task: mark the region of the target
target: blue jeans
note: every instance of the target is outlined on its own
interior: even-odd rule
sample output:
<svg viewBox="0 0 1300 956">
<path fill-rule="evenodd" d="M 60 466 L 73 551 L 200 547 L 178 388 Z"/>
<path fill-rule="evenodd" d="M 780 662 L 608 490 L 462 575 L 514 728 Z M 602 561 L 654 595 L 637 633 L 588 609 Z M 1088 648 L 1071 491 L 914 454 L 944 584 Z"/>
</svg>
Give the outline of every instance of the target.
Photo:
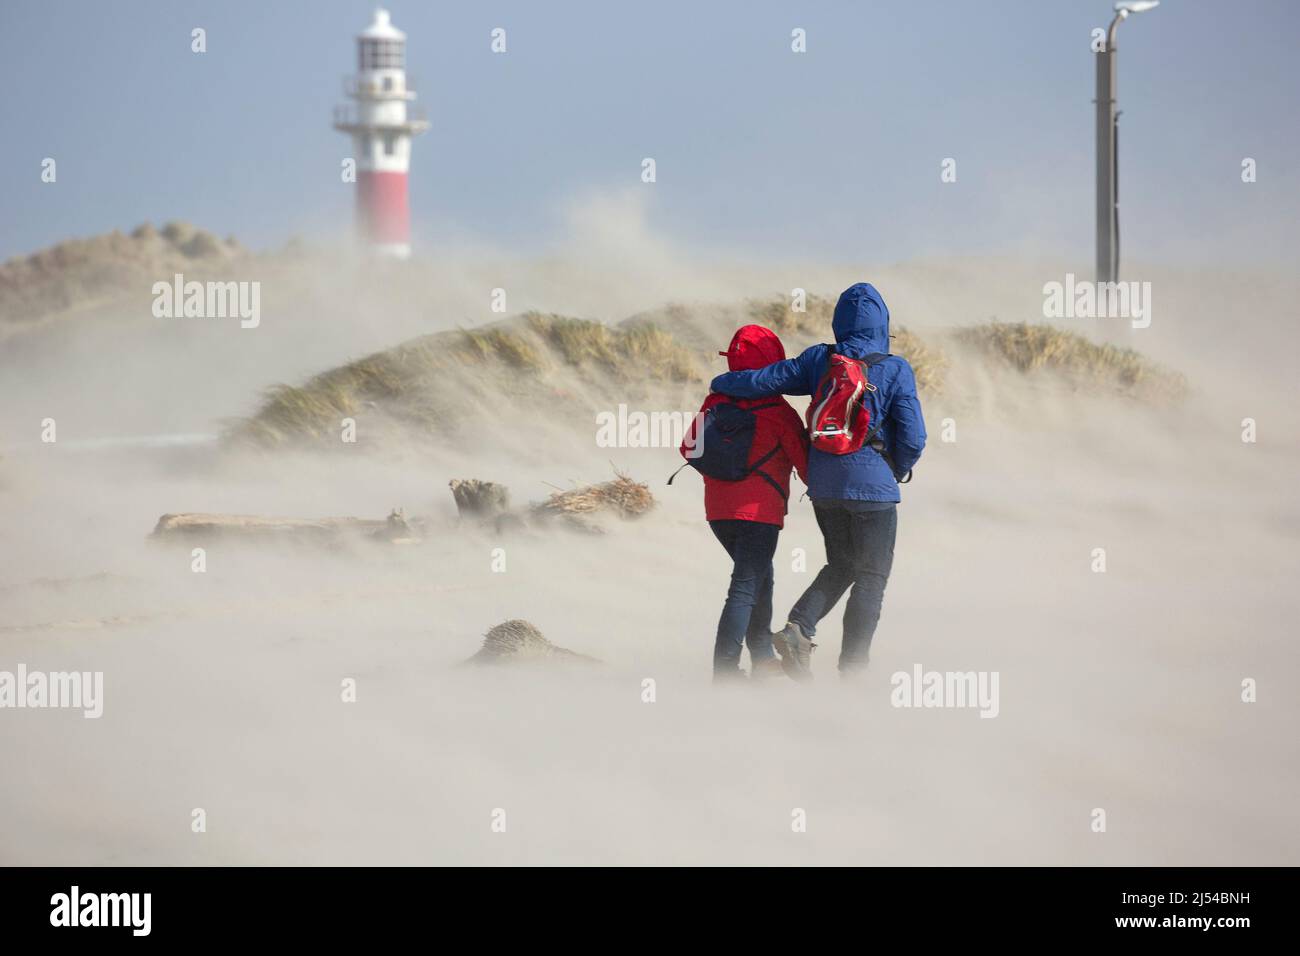
<svg viewBox="0 0 1300 956">
<path fill-rule="evenodd" d="M 892 505 L 880 510 L 853 510 L 843 505 L 814 502 L 815 515 L 824 539 L 827 561 L 812 584 L 797 601 L 788 618 L 812 637 L 818 622 L 827 615 L 847 590 L 851 588 L 843 620 L 843 638 L 839 664 L 840 671 L 858 670 L 866 666 L 870 646 L 880 616 L 884 592 L 892 567 L 897 525 L 897 509 Z"/>
<path fill-rule="evenodd" d="M 781 529 L 775 525 L 743 520 L 719 520 L 710 522 L 710 528 L 734 562 L 725 604 L 718 624 L 714 652 L 714 672 L 735 672 L 738 668 L 743 644 L 748 646 L 752 663 L 775 657 L 771 639 L 772 599 L 774 574 L 772 561 Z"/>
</svg>

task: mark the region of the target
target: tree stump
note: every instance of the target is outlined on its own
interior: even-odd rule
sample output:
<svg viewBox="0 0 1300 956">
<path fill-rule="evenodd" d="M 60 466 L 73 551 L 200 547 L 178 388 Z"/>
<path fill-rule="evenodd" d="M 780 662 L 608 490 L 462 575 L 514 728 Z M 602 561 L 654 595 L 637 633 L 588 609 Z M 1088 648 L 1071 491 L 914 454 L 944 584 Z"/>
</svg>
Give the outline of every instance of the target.
<svg viewBox="0 0 1300 956">
<path fill-rule="evenodd" d="M 508 489 L 497 483 L 473 479 L 454 479 L 448 482 L 457 507 L 459 516 L 463 519 L 469 518 L 479 521 L 490 521 L 509 511 L 509 496 Z"/>
</svg>

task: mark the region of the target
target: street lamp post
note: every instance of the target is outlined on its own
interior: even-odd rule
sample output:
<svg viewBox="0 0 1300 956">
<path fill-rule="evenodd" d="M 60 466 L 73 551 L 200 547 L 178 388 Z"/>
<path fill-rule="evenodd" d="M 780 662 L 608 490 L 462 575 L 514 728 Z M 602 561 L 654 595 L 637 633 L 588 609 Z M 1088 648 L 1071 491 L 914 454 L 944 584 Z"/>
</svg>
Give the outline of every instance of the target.
<svg viewBox="0 0 1300 956">
<path fill-rule="evenodd" d="M 1114 4 L 1115 15 L 1108 27 L 1104 50 L 1096 55 L 1096 282 L 1112 282 L 1118 279 L 1119 248 L 1117 186 L 1117 115 L 1115 94 L 1116 80 L 1115 40 L 1118 25 L 1131 14 L 1145 12 L 1159 6 L 1159 0 L 1133 0 Z"/>
</svg>

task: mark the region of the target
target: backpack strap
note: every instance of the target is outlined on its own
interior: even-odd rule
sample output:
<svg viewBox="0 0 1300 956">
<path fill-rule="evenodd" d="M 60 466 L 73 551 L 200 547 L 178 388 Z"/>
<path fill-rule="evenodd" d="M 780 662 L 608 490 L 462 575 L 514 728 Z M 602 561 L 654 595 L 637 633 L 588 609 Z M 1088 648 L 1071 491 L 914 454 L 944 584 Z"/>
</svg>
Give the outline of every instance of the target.
<svg viewBox="0 0 1300 956">
<path fill-rule="evenodd" d="M 864 362 L 868 367 L 877 364 L 887 358 L 892 356 L 892 353 L 871 353 L 856 361 Z M 842 354 L 836 351 L 837 346 L 832 346 L 827 355 L 827 371 L 829 371 L 832 356 L 836 354 Z"/>
<path fill-rule="evenodd" d="M 776 445 L 747 469 L 747 475 L 756 474 L 762 478 L 776 490 L 784 502 L 788 502 L 788 493 L 781 488 L 780 484 L 765 471 L 761 470 L 761 466 L 773 457 L 779 449 L 779 445 Z"/>
<path fill-rule="evenodd" d="M 778 494 L 788 507 L 788 494 L 773 477 L 760 468 L 779 451 L 779 444 L 773 446 L 771 450 L 761 457 L 747 470 L 747 474 L 756 474 L 769 484 Z M 779 399 L 771 402 L 749 407 L 750 412 L 765 409 L 778 407 L 786 403 Z"/>
<path fill-rule="evenodd" d="M 879 453 L 890 469 L 894 474 L 894 467 L 892 459 L 885 449 L 883 440 L 876 440 L 864 441 L 864 447 L 870 447 Z M 900 484 L 911 482 L 913 472 L 910 468 L 905 476 L 901 478 L 896 477 L 896 481 Z M 875 429 L 872 434 L 873 434 L 879 429 Z"/>
<path fill-rule="evenodd" d="M 751 473 L 757 470 L 777 453 L 779 445 L 772 448 L 769 452 L 762 456 L 755 462 L 747 468 L 747 472 Z"/>
<path fill-rule="evenodd" d="M 861 360 L 868 369 L 879 363 L 891 355 L 887 353 L 871 353 Z M 877 422 L 864 440 L 864 446 L 871 444 L 883 427 L 884 417 L 878 416 Z M 877 390 L 868 380 L 868 391 L 873 393 Z M 866 400 L 866 395 L 860 400 L 865 404 Z"/>
<path fill-rule="evenodd" d="M 884 424 L 884 417 L 880 416 L 878 421 L 864 441 L 864 446 L 870 446 L 880 454 L 893 472 L 893 463 L 891 458 L 885 450 L 883 441 L 878 441 L 878 435 Z M 869 368 L 889 357 L 891 353 L 873 353 L 862 359 Z M 913 472 L 910 468 L 905 476 L 897 480 L 900 485 L 911 481 Z"/>
<path fill-rule="evenodd" d="M 760 467 L 770 460 L 779 451 L 779 443 L 761 457 L 747 469 L 747 474 L 751 475 L 756 474 L 764 480 L 775 489 L 784 502 L 788 504 L 788 493 L 782 489 L 779 483 Z M 777 407 L 785 403 L 781 401 L 774 401 L 756 406 L 752 406 L 747 410 L 754 411 Z"/>
<path fill-rule="evenodd" d="M 768 474 L 762 471 L 758 471 L 753 473 L 755 473 L 773 487 L 779 495 L 784 503 L 788 504 L 788 495 L 786 491 L 782 489 L 778 482 Z"/>
</svg>

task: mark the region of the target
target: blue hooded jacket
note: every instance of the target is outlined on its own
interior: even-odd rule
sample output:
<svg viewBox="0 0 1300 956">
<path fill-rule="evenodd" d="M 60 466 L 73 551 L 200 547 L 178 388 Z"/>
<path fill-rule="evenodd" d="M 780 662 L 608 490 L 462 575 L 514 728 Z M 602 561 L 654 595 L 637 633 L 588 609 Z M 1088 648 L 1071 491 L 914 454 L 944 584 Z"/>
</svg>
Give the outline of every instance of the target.
<svg viewBox="0 0 1300 956">
<path fill-rule="evenodd" d="M 904 358 L 892 355 L 872 367 L 869 378 L 878 391 L 870 395 L 873 426 L 883 420 L 880 436 L 895 467 L 895 475 L 880 453 L 869 446 L 849 455 L 835 455 L 812 449 L 808 458 L 809 494 L 813 500 L 847 499 L 897 503 L 900 499 L 897 477 L 903 477 L 920 457 L 926 441 L 926 433 L 912 368 Z M 729 372 L 715 377 L 710 385 L 713 391 L 740 398 L 756 398 L 774 394 L 811 395 L 826 371 L 831 350 L 855 359 L 889 351 L 889 311 L 877 290 L 868 283 L 858 283 L 841 293 L 832 318 L 836 345 L 814 344 L 798 356 L 757 370 Z"/>
</svg>

